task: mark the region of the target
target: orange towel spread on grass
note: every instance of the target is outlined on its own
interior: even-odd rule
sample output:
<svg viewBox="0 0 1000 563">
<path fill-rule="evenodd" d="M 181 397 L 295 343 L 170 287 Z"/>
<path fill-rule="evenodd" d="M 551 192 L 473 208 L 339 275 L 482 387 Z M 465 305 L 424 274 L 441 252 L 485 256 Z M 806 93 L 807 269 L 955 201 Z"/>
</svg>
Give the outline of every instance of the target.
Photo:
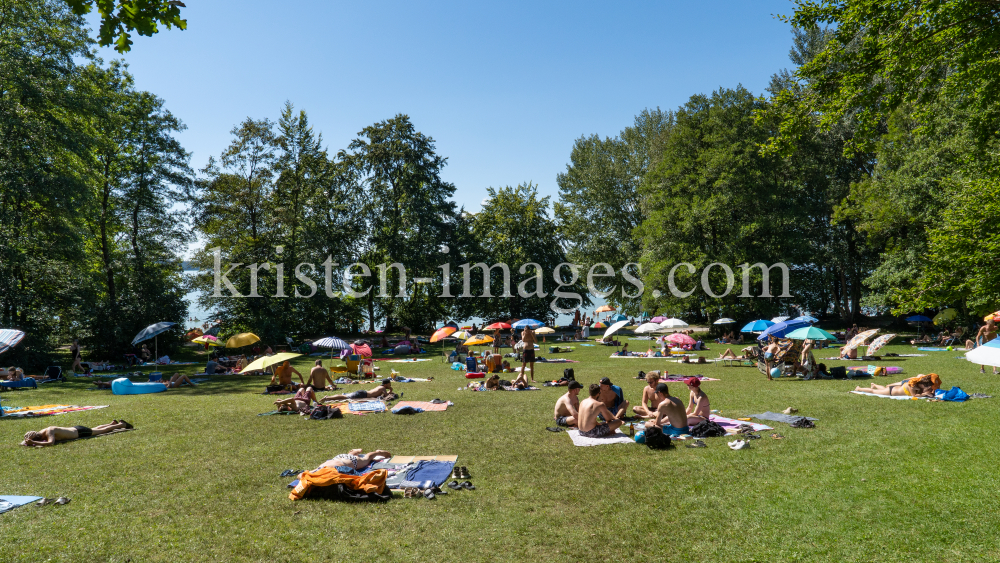
<svg viewBox="0 0 1000 563">
<path fill-rule="evenodd" d="M 369 493 L 376 492 L 384 494 L 387 471 L 382 469 L 373 471 L 360 476 L 355 476 L 342 474 L 333 467 L 325 467 L 313 472 L 303 472 L 299 477 L 299 483 L 288 496 L 292 500 L 301 500 L 312 487 L 324 487 L 342 484 L 352 489 Z"/>
</svg>

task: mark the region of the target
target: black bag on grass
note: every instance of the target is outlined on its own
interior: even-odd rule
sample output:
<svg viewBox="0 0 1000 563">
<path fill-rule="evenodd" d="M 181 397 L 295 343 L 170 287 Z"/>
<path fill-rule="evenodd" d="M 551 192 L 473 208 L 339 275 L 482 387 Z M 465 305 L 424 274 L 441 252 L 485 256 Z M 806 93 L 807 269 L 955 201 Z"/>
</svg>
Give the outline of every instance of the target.
<svg viewBox="0 0 1000 563">
<path fill-rule="evenodd" d="M 846 367 L 842 366 L 834 366 L 836 367 L 831 367 L 829 372 L 831 376 L 836 379 L 847 379 L 847 371 Z"/>
<path fill-rule="evenodd" d="M 313 420 L 321 420 L 335 418 L 342 418 L 343 414 L 339 407 L 334 407 L 332 408 L 327 405 L 318 405 L 311 410 L 309 418 Z"/>
<path fill-rule="evenodd" d="M 671 438 L 663 433 L 661 429 L 654 426 L 646 429 L 644 434 L 645 438 L 645 444 L 648 448 L 657 450 L 670 448 L 671 442 Z"/>
<path fill-rule="evenodd" d="M 690 434 L 694 437 L 698 438 L 713 437 L 720 437 L 726 435 L 726 430 L 720 425 L 710 420 L 705 420 L 690 428 Z"/>
</svg>

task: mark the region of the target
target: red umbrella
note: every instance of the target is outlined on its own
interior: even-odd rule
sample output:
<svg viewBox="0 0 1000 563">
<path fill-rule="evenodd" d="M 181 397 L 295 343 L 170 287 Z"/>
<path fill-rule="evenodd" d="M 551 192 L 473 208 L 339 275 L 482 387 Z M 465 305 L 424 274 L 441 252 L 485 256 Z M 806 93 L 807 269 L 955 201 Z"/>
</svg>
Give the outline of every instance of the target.
<svg viewBox="0 0 1000 563">
<path fill-rule="evenodd" d="M 497 322 L 485 327 L 484 326 L 484 330 L 501 330 L 510 329 L 512 325 L 505 323 L 501 322 Z"/>
<path fill-rule="evenodd" d="M 693 345 L 697 342 L 691 337 L 685 334 L 681 333 L 674 333 L 666 337 L 666 340 L 675 344 L 683 346 L 684 345 Z"/>
</svg>

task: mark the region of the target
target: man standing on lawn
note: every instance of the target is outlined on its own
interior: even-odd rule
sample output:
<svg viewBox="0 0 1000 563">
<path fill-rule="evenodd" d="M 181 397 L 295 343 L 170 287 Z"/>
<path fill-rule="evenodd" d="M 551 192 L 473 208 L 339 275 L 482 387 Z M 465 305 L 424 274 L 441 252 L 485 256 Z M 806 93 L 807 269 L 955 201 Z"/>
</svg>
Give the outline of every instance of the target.
<svg viewBox="0 0 1000 563">
<path fill-rule="evenodd" d="M 579 391 L 583 386 L 578 382 L 574 380 L 569 382 L 567 392 L 557 400 L 554 411 L 554 416 L 557 426 L 565 426 L 569 427 L 576 426 L 580 402 L 578 397 Z"/>
<path fill-rule="evenodd" d="M 536 343 L 536 337 L 534 332 L 529 326 L 525 326 L 522 335 L 523 348 L 522 355 L 522 365 L 521 372 L 524 373 L 525 367 L 526 365 L 530 364 L 531 376 L 531 381 L 535 382 L 534 374 L 535 354 L 534 347 Z"/>
<path fill-rule="evenodd" d="M 592 384 L 589 388 L 589 397 L 580 402 L 579 415 L 576 420 L 581 436 L 592 438 L 600 438 L 610 436 L 623 424 L 622 420 L 613 416 L 604 404 L 598 398 L 602 390 L 602 386 L 598 384 Z M 606 422 L 598 424 L 597 419 L 598 415 L 602 416 Z"/>
</svg>

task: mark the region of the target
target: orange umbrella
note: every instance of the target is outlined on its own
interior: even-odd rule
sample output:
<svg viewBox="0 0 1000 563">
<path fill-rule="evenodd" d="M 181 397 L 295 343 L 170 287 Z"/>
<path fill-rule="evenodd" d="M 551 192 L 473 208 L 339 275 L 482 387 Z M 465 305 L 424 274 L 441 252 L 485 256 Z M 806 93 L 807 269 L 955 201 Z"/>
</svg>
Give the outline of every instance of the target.
<svg viewBox="0 0 1000 563">
<path fill-rule="evenodd" d="M 512 325 L 505 323 L 501 322 L 497 322 L 485 327 L 484 326 L 484 330 L 499 330 L 510 329 Z"/>
<path fill-rule="evenodd" d="M 433 343 L 437 342 L 449 336 L 458 330 L 454 327 L 447 326 L 443 328 L 438 330 L 434 333 L 430 339 L 430 342 Z"/>
<path fill-rule="evenodd" d="M 611 312 L 616 310 L 608 305 L 604 305 L 594 310 L 596 313 Z"/>
</svg>

